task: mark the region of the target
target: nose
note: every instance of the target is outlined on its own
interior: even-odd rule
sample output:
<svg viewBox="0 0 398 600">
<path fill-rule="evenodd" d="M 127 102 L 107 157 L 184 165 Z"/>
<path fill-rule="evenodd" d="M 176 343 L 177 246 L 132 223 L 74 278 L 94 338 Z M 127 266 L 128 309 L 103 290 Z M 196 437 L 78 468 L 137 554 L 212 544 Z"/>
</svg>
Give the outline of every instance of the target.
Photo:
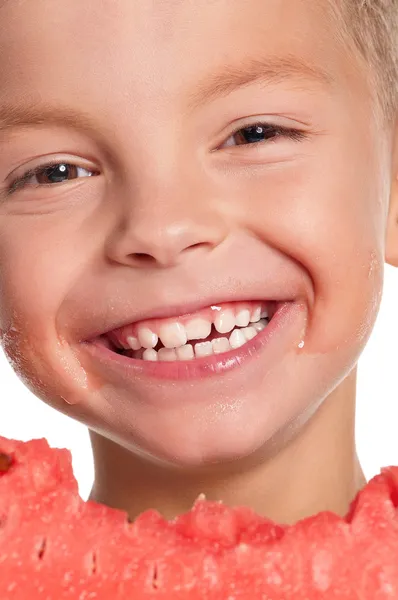
<svg viewBox="0 0 398 600">
<path fill-rule="evenodd" d="M 198 190 L 181 186 L 157 186 L 157 191 L 141 185 L 139 191 L 135 190 L 128 202 L 124 202 L 116 225 L 108 239 L 107 248 L 107 256 L 115 262 L 137 268 L 161 268 L 174 266 L 199 255 L 209 253 L 221 244 L 228 234 L 226 220 L 208 195 L 199 197 Z"/>
</svg>

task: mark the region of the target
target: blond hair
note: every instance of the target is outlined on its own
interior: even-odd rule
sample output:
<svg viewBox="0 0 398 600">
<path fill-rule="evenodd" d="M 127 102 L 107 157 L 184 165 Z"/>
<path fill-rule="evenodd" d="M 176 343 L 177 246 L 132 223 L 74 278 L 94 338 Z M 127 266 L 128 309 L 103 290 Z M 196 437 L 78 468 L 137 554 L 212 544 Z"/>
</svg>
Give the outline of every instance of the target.
<svg viewBox="0 0 398 600">
<path fill-rule="evenodd" d="M 396 118 L 398 111 L 398 0 L 328 0 L 335 15 L 339 16 L 340 26 L 345 39 L 357 53 L 368 75 L 369 83 L 384 116 L 389 120 Z"/>
</svg>

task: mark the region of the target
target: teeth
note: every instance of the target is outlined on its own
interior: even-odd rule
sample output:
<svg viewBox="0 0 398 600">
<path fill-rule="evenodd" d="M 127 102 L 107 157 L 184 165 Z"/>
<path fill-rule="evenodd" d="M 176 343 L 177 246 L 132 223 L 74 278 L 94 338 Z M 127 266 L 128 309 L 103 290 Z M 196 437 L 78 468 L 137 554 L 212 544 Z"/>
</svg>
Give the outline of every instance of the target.
<svg viewBox="0 0 398 600">
<path fill-rule="evenodd" d="M 158 341 L 158 336 L 148 328 L 143 327 L 139 329 L 138 334 L 138 339 L 140 343 L 143 348 L 153 348 L 157 345 Z"/>
<path fill-rule="evenodd" d="M 193 347 L 190 343 L 176 349 L 176 354 L 178 359 L 181 360 L 190 360 L 194 358 L 194 352 Z"/>
<path fill-rule="evenodd" d="M 241 330 L 237 329 L 234 329 L 229 339 L 230 346 L 234 349 L 238 348 L 247 342 L 244 335 Z"/>
<path fill-rule="evenodd" d="M 244 328 L 241 330 L 246 340 L 246 341 L 250 341 L 252 339 L 256 336 L 258 332 L 255 328 L 251 326 L 249 327 Z"/>
<path fill-rule="evenodd" d="M 154 362 L 158 360 L 158 352 L 157 352 L 153 349 L 146 349 L 143 353 L 143 360 L 149 361 L 153 361 Z"/>
<path fill-rule="evenodd" d="M 216 354 L 223 353 L 229 351 L 231 348 L 228 338 L 224 337 L 221 338 L 213 339 L 212 343 L 213 349 L 213 353 Z"/>
<path fill-rule="evenodd" d="M 229 337 L 222 337 L 192 345 L 187 343 L 188 340 L 205 340 L 211 333 L 213 323 L 203 318 L 193 318 L 185 326 L 177 322 L 164 324 L 159 331 L 159 336 L 148 327 L 139 327 L 137 336 L 128 336 L 125 342 L 116 344 L 127 349 L 137 350 L 144 349 L 142 359 L 148 361 L 162 361 L 191 360 L 196 357 L 202 357 L 227 352 L 232 348 L 238 348 L 252 339 L 268 325 L 269 320 L 268 311 L 259 306 L 251 311 L 245 308 L 235 314 L 231 309 L 224 309 L 217 314 L 214 324 L 216 331 L 223 334 L 232 332 Z M 164 347 L 157 352 L 154 350 L 160 339 Z"/>
<path fill-rule="evenodd" d="M 244 310 L 239 311 L 236 316 L 236 325 L 240 327 L 245 327 L 249 324 L 250 320 L 250 311 L 247 309 L 242 309 Z"/>
<path fill-rule="evenodd" d="M 173 348 L 180 347 L 186 344 L 187 340 L 187 334 L 185 328 L 182 324 L 175 322 L 177 323 L 170 323 L 166 324 L 161 327 L 159 332 L 159 336 L 165 348 Z"/>
<path fill-rule="evenodd" d="M 197 318 L 190 321 L 185 325 L 186 335 L 188 340 L 197 339 L 203 339 L 207 338 L 210 334 L 212 325 L 210 322 L 200 318 Z"/>
<path fill-rule="evenodd" d="M 213 354 L 213 347 L 212 342 L 203 342 L 195 345 L 195 354 L 197 358 L 208 356 Z"/>
<path fill-rule="evenodd" d="M 227 333 L 231 331 L 235 326 L 235 316 L 232 310 L 226 309 L 221 311 L 217 316 L 214 323 L 216 330 L 220 333 Z"/>
<path fill-rule="evenodd" d="M 177 359 L 176 349 L 164 348 L 160 348 L 158 351 L 158 360 L 161 361 L 176 361 Z"/>
<path fill-rule="evenodd" d="M 253 322 L 257 322 L 260 320 L 261 316 L 261 307 L 257 307 L 259 308 L 254 309 L 251 315 L 250 321 Z"/>
<path fill-rule="evenodd" d="M 266 326 L 267 324 L 265 321 L 261 320 L 259 322 L 255 323 L 253 323 L 253 328 L 258 332 L 262 331 Z"/>
<path fill-rule="evenodd" d="M 141 344 L 137 338 L 132 336 L 127 337 L 127 339 L 129 346 L 132 350 L 138 350 L 142 348 Z"/>
</svg>

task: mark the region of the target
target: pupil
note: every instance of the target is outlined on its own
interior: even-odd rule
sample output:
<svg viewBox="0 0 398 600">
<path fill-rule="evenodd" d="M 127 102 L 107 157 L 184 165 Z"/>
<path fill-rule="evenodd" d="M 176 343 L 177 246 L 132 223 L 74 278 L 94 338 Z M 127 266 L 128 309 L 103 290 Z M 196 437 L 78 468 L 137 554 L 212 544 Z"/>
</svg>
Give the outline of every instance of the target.
<svg viewBox="0 0 398 600">
<path fill-rule="evenodd" d="M 55 165 L 50 167 L 46 169 L 44 173 L 43 172 L 44 177 L 52 183 L 56 183 L 64 181 L 70 174 L 71 166 L 64 164 Z"/>
<path fill-rule="evenodd" d="M 248 127 L 243 130 L 243 137 L 247 143 L 255 143 L 263 140 L 267 132 L 265 127 L 257 125 L 257 126 Z"/>
</svg>

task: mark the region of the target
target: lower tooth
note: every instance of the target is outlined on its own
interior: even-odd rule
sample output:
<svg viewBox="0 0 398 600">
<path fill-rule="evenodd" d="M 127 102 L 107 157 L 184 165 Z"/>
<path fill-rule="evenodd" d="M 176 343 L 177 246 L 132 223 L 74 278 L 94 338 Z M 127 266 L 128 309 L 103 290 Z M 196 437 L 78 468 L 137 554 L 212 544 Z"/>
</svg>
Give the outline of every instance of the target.
<svg viewBox="0 0 398 600">
<path fill-rule="evenodd" d="M 158 360 L 161 361 L 173 361 L 177 360 L 177 356 L 176 351 L 175 349 L 164 348 L 160 348 L 158 351 Z"/>
<path fill-rule="evenodd" d="M 263 320 L 260 321 L 256 323 L 253 323 L 252 326 L 258 332 L 262 331 L 266 326 L 268 324 Z"/>
<path fill-rule="evenodd" d="M 194 358 L 194 354 L 193 347 L 190 343 L 180 347 L 176 349 L 176 354 L 178 359 L 181 360 L 190 360 Z"/>
<path fill-rule="evenodd" d="M 231 348 L 228 338 L 217 338 L 212 341 L 213 350 L 214 354 L 225 353 L 223 352 L 227 352 L 232 349 Z"/>
<path fill-rule="evenodd" d="M 202 342 L 204 343 L 199 343 L 195 345 L 195 354 L 197 358 L 208 356 L 213 354 L 213 347 L 212 342 Z"/>
<path fill-rule="evenodd" d="M 143 357 L 142 355 L 143 360 L 149 361 L 153 361 L 153 362 L 158 360 L 158 353 L 156 350 L 152 349 L 146 349 L 143 353 Z"/>
<path fill-rule="evenodd" d="M 256 336 L 258 332 L 254 326 L 252 326 L 244 328 L 241 330 L 246 340 L 246 341 L 250 341 L 252 339 Z"/>
<path fill-rule="evenodd" d="M 241 330 L 235 329 L 234 329 L 229 339 L 229 342 L 232 348 L 234 349 L 238 348 L 246 343 L 246 340 L 244 335 Z"/>
</svg>

